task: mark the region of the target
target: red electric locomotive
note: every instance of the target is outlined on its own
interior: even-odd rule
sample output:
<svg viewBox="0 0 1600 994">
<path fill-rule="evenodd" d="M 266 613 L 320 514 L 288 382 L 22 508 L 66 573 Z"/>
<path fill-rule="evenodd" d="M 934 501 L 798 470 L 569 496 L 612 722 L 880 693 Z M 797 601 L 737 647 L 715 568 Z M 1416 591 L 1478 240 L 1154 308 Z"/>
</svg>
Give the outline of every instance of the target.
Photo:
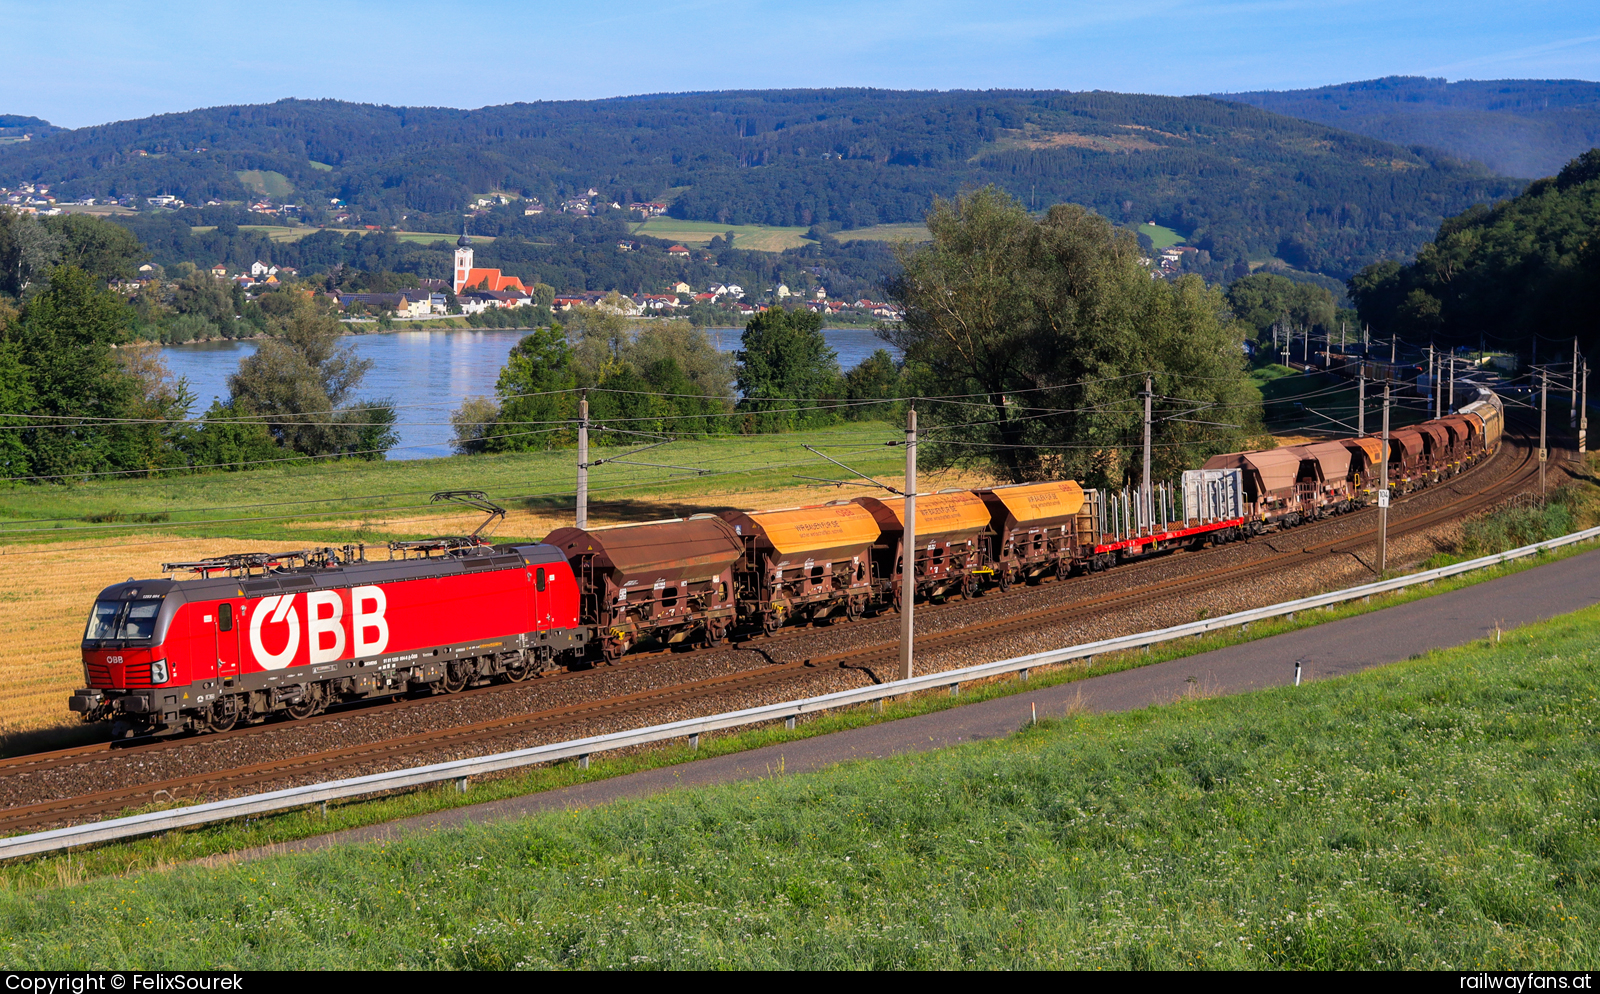
<svg viewBox="0 0 1600 994">
<path fill-rule="evenodd" d="M 89 720 L 112 719 L 114 738 L 185 731 L 220 731 L 280 713 L 302 719 L 338 703 L 411 691 L 455 692 L 488 679 L 518 680 L 561 665 L 584 648 L 588 630 L 578 621 L 578 585 L 562 551 L 547 545 L 490 546 L 474 535 L 468 538 L 391 544 L 389 560 L 369 562 L 357 547 L 222 556 L 198 562 L 165 564 L 164 571 L 195 571 L 201 578 L 132 580 L 102 590 L 92 610 L 82 645 L 87 689 L 76 691 L 68 706 Z"/>
</svg>

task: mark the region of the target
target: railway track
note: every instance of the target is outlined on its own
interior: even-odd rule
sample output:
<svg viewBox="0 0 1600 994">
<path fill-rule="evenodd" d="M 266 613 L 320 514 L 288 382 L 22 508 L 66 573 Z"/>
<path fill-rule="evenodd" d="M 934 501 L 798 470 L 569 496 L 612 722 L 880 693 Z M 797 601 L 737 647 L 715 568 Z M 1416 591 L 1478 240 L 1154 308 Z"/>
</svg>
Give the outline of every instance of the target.
<svg viewBox="0 0 1600 994">
<path fill-rule="evenodd" d="M 326 774 L 356 766 L 404 759 L 423 751 L 458 748 L 511 735 L 541 731 L 698 699 L 753 690 L 795 679 L 805 672 L 845 667 L 871 674 L 871 667 L 898 659 L 897 640 L 845 652 L 784 663 L 607 698 L 216 771 L 205 772 L 0 809 L 0 835 L 98 817 L 165 800 L 188 799 L 223 791 L 231 793 L 284 779 Z M 1273 555 L 1200 573 L 1180 580 L 1140 584 L 1059 605 L 949 629 L 919 638 L 922 651 L 942 651 L 972 646 L 1001 633 L 1048 627 L 1142 603 L 1182 596 L 1237 580 L 1349 553 L 1375 541 L 1376 528 L 1280 552 L 1278 545 L 1301 538 L 1314 539 L 1320 526 L 1352 521 L 1352 516 L 1343 516 L 1266 538 Z M 1495 504 L 1516 492 L 1538 474 L 1535 450 L 1508 441 L 1495 457 L 1442 487 L 1447 489 L 1473 485 L 1483 470 L 1506 458 L 1517 461 L 1507 473 L 1448 502 L 1391 523 L 1389 535 L 1399 537 Z M 163 740 L 121 750 L 105 743 L 0 760 L 0 779 L 107 758 L 216 742 L 281 726 L 268 724 L 192 739 Z M 410 699 L 320 715 L 294 723 L 302 725 L 380 711 L 423 707 L 434 701 L 502 691 L 524 684 L 481 687 L 445 698 Z M 606 669 L 649 666 L 669 654 L 664 652 L 631 657 Z M 752 647 L 763 650 L 807 634 L 803 628 Z M 585 678 L 582 669 L 544 677 L 540 682 Z M 1441 491 L 1437 486 L 1403 498 L 1400 505 Z M 740 646 L 728 646 L 715 653 L 749 651 Z"/>
</svg>

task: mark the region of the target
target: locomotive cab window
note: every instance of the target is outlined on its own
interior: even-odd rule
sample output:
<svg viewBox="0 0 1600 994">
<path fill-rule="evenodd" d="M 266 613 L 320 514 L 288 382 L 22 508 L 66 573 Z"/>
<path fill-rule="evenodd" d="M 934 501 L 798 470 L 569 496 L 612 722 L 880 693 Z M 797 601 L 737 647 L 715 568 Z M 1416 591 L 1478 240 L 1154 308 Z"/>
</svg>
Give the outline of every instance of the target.
<svg viewBox="0 0 1600 994">
<path fill-rule="evenodd" d="M 218 630 L 222 632 L 232 631 L 233 626 L 233 606 L 227 602 L 220 605 L 218 613 Z"/>
<path fill-rule="evenodd" d="M 113 639 L 136 640 L 148 639 L 153 636 L 162 601 L 158 599 L 135 601 L 97 601 L 93 610 L 84 636 L 85 640 L 108 640 Z"/>
<path fill-rule="evenodd" d="M 547 579 L 545 569 L 541 567 L 537 569 L 535 577 L 535 584 L 536 590 L 542 592 L 546 590 Z"/>
</svg>

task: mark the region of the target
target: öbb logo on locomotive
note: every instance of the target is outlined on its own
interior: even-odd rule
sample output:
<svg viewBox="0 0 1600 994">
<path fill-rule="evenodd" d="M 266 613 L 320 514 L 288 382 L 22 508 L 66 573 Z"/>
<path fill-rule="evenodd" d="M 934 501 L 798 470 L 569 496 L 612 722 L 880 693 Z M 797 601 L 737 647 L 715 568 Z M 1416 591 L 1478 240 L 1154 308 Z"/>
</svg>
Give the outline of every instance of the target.
<svg viewBox="0 0 1600 994">
<path fill-rule="evenodd" d="M 267 670 L 284 669 L 293 663 L 301 647 L 301 609 L 306 617 L 307 662 L 314 664 L 384 653 L 390 636 L 386 618 L 387 598 L 381 586 L 367 585 L 352 588 L 348 591 L 331 590 L 264 597 L 256 606 L 249 620 L 249 645 L 256 660 Z M 268 624 L 284 627 L 281 634 L 268 629 L 264 639 L 263 628 Z M 303 608 L 295 606 L 296 599 L 304 596 Z M 267 642 L 280 646 L 275 650 L 268 650 Z"/>
<path fill-rule="evenodd" d="M 919 494 L 915 550 L 904 550 L 904 498 L 866 497 L 774 511 L 729 511 L 649 524 L 557 529 L 539 543 L 488 544 L 477 532 L 465 537 L 390 543 L 380 560 L 362 546 L 232 554 L 163 566 L 166 577 L 111 585 L 95 599 L 82 644 L 86 684 L 68 703 L 88 721 L 110 721 L 114 737 L 219 731 L 281 715 L 303 719 L 338 704 L 399 694 L 451 693 L 492 681 L 516 682 L 559 669 L 605 664 L 642 645 L 690 649 L 813 623 L 845 623 L 900 608 L 902 568 L 908 568 L 919 599 L 984 596 L 1171 550 L 1220 544 L 1358 509 L 1375 501 L 1383 447 L 1370 437 L 1216 456 L 1149 494 L 1083 488 L 1070 480 Z M 1486 392 L 1454 415 L 1391 432 L 1387 469 L 1391 488 L 1406 493 L 1453 476 L 1497 450 L 1503 418 L 1498 397 Z M 496 518 L 504 513 L 478 492 L 452 491 L 437 497 L 464 501 Z"/>
</svg>

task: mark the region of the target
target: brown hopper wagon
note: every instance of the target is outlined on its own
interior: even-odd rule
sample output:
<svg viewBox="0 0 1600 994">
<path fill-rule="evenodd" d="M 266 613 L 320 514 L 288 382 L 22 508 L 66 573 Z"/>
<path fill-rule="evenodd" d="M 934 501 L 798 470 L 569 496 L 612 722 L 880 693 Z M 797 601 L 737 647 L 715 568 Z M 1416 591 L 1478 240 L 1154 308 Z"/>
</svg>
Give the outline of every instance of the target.
<svg viewBox="0 0 1600 994">
<path fill-rule="evenodd" d="M 653 639 L 672 644 L 688 641 L 710 646 L 723 642 L 736 620 L 733 569 L 745 551 L 742 539 L 728 522 L 709 514 L 683 519 L 605 528 L 561 528 L 547 536 L 544 543 L 557 547 L 570 563 L 579 585 L 581 615 L 594 621 L 596 638 L 606 659 L 617 659 L 640 640 Z"/>
<path fill-rule="evenodd" d="M 971 596 L 990 575 L 986 554 L 990 513 L 984 502 L 970 491 L 956 491 L 918 496 L 916 503 L 914 567 L 916 594 L 932 598 L 959 592 Z M 905 498 L 856 497 L 852 502 L 869 510 L 882 533 L 873 548 L 874 579 L 881 600 L 898 605 L 901 597 L 900 573 L 904 532 Z"/>
<path fill-rule="evenodd" d="M 1093 545 L 1096 519 L 1092 513 L 1085 514 L 1086 501 L 1083 489 L 1074 480 L 986 488 L 973 491 L 990 510 L 990 537 L 989 563 L 994 571 L 993 579 L 1003 591 L 1019 578 L 1033 584 L 1049 573 L 1065 578 L 1076 561 L 1089 555 Z"/>
<path fill-rule="evenodd" d="M 871 554 L 881 531 L 871 512 L 855 503 L 839 502 L 827 505 L 761 512 L 727 511 L 721 515 L 739 537 L 744 550 L 734 570 L 740 617 L 748 621 L 759 618 L 763 629 L 771 633 L 792 618 L 816 620 L 831 616 L 855 620 L 865 612 L 872 595 Z"/>
</svg>

